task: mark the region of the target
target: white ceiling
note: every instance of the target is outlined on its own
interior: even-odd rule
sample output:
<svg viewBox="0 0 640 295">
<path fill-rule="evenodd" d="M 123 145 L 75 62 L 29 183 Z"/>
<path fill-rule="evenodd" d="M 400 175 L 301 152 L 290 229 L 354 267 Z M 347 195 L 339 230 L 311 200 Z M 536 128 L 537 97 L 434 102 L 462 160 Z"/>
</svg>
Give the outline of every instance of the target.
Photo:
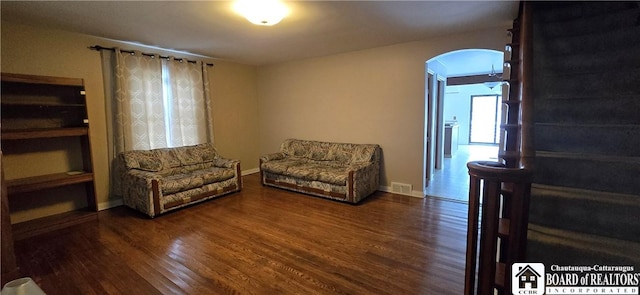
<svg viewBox="0 0 640 295">
<path fill-rule="evenodd" d="M 3 21 L 42 26 L 112 39 L 137 43 L 254 65 L 262 65 L 370 48 L 424 39 L 433 36 L 458 33 L 499 26 L 509 26 L 517 14 L 518 1 L 287 1 L 291 13 L 280 23 L 272 27 L 254 26 L 233 11 L 231 1 L 1 1 L 1 17 Z"/>
</svg>

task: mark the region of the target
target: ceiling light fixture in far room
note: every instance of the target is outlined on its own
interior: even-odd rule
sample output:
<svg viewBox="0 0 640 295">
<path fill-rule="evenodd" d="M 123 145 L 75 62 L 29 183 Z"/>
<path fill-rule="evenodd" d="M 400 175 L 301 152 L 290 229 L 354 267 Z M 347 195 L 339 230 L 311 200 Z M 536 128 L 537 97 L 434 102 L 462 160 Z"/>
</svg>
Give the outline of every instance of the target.
<svg viewBox="0 0 640 295">
<path fill-rule="evenodd" d="M 234 9 L 252 23 L 257 25 L 266 26 L 271 26 L 280 22 L 289 12 L 288 8 L 280 0 L 237 0 L 234 5 Z"/>
<path fill-rule="evenodd" d="M 502 73 L 496 73 L 494 67 L 492 63 L 492 68 L 490 73 L 488 75 L 491 79 L 495 79 L 502 80 Z M 483 84 L 490 89 L 493 90 L 493 88 L 504 83 L 501 81 L 487 81 L 489 82 L 484 82 Z"/>
</svg>

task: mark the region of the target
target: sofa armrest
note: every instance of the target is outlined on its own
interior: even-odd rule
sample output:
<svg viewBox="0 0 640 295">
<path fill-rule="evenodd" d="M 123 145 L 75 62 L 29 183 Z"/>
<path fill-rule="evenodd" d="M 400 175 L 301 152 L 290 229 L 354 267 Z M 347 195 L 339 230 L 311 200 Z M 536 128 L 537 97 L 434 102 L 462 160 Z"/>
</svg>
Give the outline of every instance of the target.
<svg viewBox="0 0 640 295">
<path fill-rule="evenodd" d="M 123 174 L 123 199 L 125 204 L 133 208 L 137 209 L 151 217 L 153 217 L 160 212 L 159 198 L 161 193 L 160 184 L 163 176 L 155 172 L 146 171 L 135 169 L 130 169 Z"/>
<path fill-rule="evenodd" d="M 214 160 L 214 165 L 215 167 L 230 168 L 234 168 L 240 161 L 238 160 L 223 158 L 218 158 Z"/>
<path fill-rule="evenodd" d="M 282 152 L 275 152 L 277 153 L 266 154 L 261 156 L 260 159 L 261 162 L 265 162 L 273 160 L 278 160 L 283 159 L 287 156 Z"/>
<path fill-rule="evenodd" d="M 347 169 L 350 175 L 353 174 L 352 180 L 353 184 L 347 184 L 354 186 L 348 188 L 350 192 L 349 198 L 351 202 L 356 203 L 358 202 L 372 193 L 378 190 L 379 186 L 379 171 L 380 167 L 378 162 L 371 162 L 367 163 L 358 163 L 349 165 Z"/>
</svg>

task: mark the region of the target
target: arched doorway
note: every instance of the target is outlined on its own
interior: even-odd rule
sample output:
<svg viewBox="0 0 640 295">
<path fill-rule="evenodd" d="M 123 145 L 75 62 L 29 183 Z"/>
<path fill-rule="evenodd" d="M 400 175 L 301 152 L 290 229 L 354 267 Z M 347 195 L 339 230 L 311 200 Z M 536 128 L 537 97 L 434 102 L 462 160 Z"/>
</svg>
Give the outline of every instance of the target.
<svg viewBox="0 0 640 295">
<path fill-rule="evenodd" d="M 469 181 L 465 163 L 472 160 L 496 160 L 498 152 L 499 124 L 501 111 L 502 83 L 495 81 L 502 81 L 504 55 L 501 51 L 482 49 L 463 49 L 442 54 L 426 61 L 425 133 L 424 138 L 425 147 L 424 158 L 424 192 L 426 196 L 438 197 L 467 202 Z"/>
</svg>

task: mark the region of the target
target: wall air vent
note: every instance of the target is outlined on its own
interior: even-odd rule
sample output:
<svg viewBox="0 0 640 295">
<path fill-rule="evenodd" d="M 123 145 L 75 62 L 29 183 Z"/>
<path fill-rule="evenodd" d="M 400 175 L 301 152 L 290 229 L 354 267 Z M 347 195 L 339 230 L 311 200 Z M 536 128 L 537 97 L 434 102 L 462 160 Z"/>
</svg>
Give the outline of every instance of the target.
<svg viewBox="0 0 640 295">
<path fill-rule="evenodd" d="M 391 192 L 393 193 L 405 195 L 412 196 L 412 185 L 403 183 L 391 182 Z"/>
</svg>

